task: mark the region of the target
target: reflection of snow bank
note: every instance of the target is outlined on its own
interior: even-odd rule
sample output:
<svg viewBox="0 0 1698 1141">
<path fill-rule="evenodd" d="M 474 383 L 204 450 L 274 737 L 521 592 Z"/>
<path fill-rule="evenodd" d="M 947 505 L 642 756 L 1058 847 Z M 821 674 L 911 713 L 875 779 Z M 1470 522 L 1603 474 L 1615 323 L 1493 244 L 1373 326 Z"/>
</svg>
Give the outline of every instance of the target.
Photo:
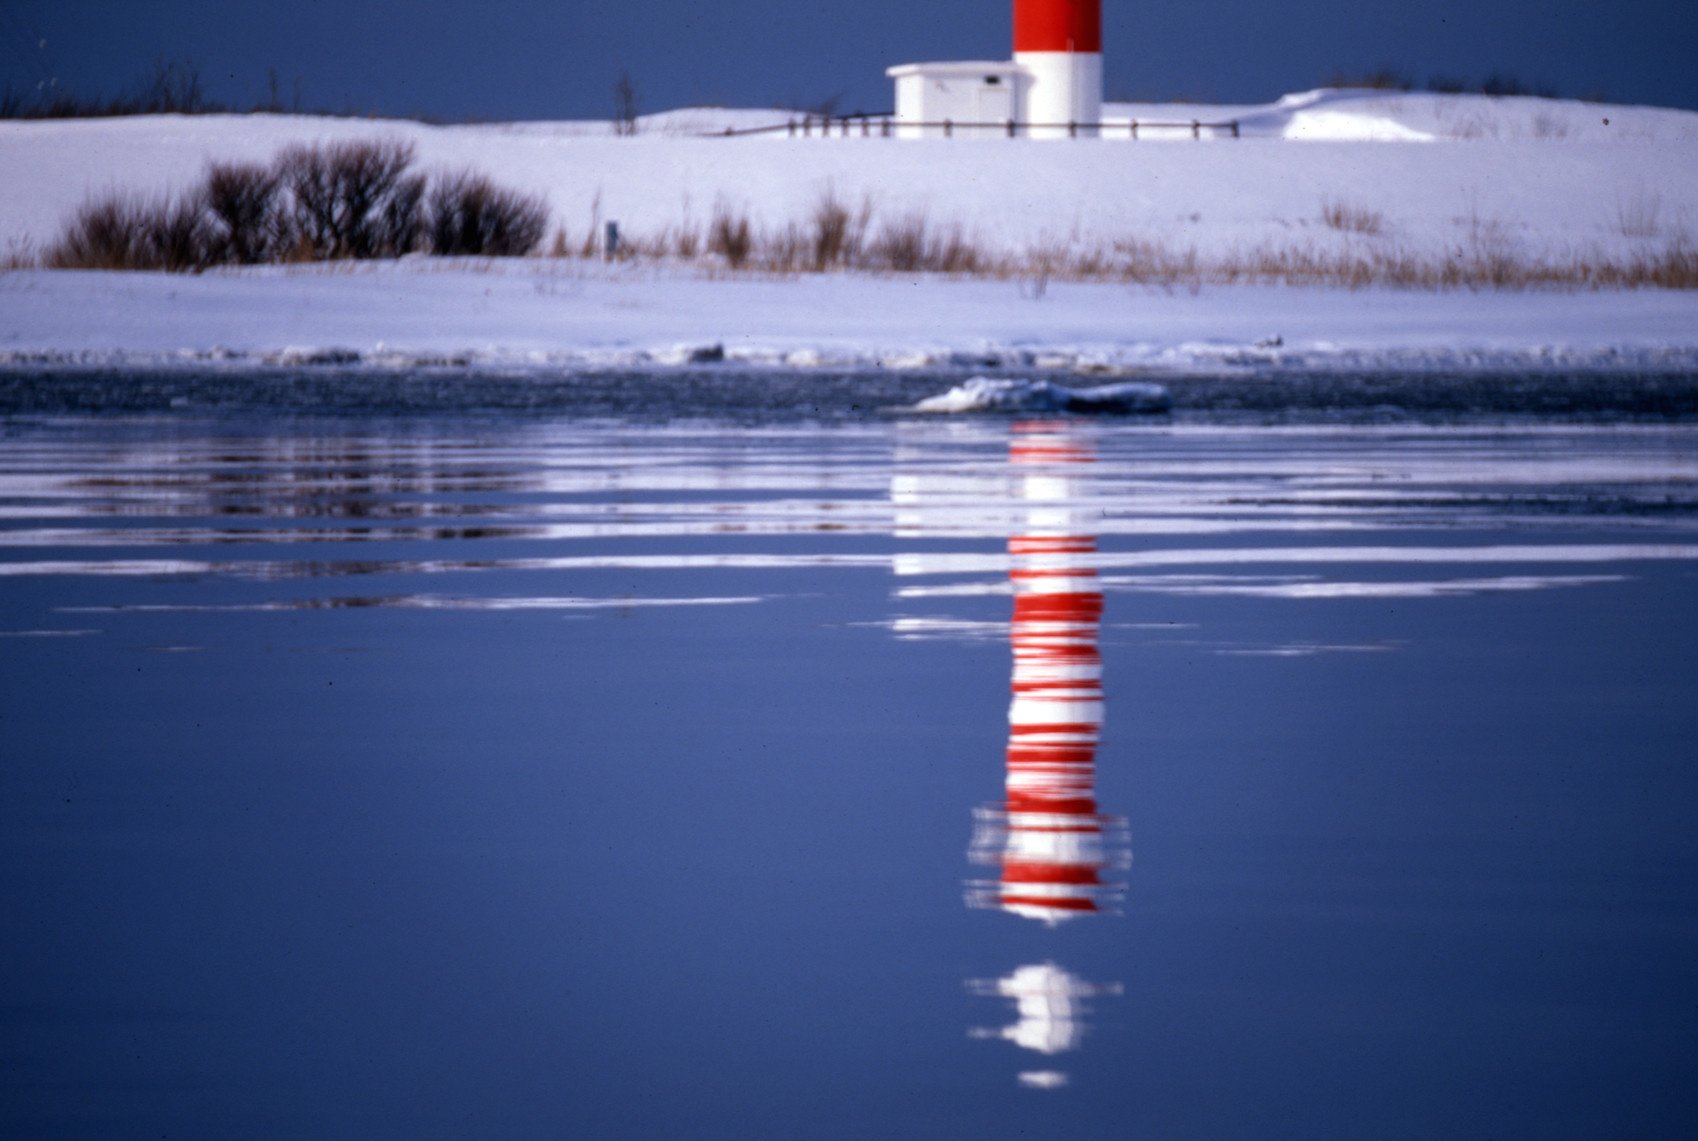
<svg viewBox="0 0 1698 1141">
<path fill-rule="evenodd" d="M 1148 413 L 1167 411 L 1171 404 L 1170 394 L 1162 385 L 1144 382 L 1130 382 L 1075 389 L 1045 381 L 973 377 L 945 393 L 922 400 L 912 407 L 914 411 L 929 413 L 1000 412 L 1053 412 Z"/>
</svg>

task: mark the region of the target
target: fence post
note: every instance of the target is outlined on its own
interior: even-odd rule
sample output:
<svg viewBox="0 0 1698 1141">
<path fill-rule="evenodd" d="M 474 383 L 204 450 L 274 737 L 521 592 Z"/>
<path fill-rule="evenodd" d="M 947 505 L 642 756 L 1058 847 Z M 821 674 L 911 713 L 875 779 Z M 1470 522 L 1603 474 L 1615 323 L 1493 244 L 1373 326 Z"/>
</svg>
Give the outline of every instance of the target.
<svg viewBox="0 0 1698 1141">
<path fill-rule="evenodd" d="M 1077 137 L 1077 123 L 1071 119 L 1068 124 L 1069 137 L 1073 138 Z"/>
<path fill-rule="evenodd" d="M 1240 137 L 1239 123 L 1236 119 L 1231 122 L 1231 130 L 1232 136 L 1235 140 Z"/>
<path fill-rule="evenodd" d="M 891 137 L 892 127 L 890 119 L 888 117 L 881 119 L 881 137 L 887 138 Z"/>
<path fill-rule="evenodd" d="M 1007 137 L 1012 138 L 1016 137 L 1016 124 L 1014 118 L 1009 118 L 1006 123 L 1006 127 Z"/>
<path fill-rule="evenodd" d="M 943 121 L 944 135 L 947 138 L 952 137 L 953 124 L 951 120 L 947 118 Z"/>
<path fill-rule="evenodd" d="M 1130 121 L 1130 131 L 1131 137 L 1134 141 L 1138 139 L 1138 123 L 1136 119 Z"/>
<path fill-rule="evenodd" d="M 1200 122 L 1194 119 L 1191 124 L 1193 139 L 1200 139 Z"/>
</svg>

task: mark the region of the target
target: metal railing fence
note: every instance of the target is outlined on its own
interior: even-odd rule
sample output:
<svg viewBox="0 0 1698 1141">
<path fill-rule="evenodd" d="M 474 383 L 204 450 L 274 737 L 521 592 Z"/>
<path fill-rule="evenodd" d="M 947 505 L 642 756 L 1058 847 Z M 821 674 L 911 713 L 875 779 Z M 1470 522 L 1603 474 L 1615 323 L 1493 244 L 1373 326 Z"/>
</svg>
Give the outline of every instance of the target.
<svg viewBox="0 0 1698 1141">
<path fill-rule="evenodd" d="M 1234 139 L 1241 138 L 1239 120 L 1210 122 L 1194 119 L 1187 121 L 1125 120 L 1110 122 L 1019 122 L 1012 119 L 997 121 L 956 121 L 948 119 L 932 122 L 899 121 L 893 113 L 863 113 L 840 116 L 805 116 L 782 123 L 750 128 L 727 128 L 721 132 L 706 132 L 702 137 L 741 137 L 783 132 L 789 137 L 873 137 L 890 138 L 916 131 L 940 133 L 946 139 L 958 133 L 980 137 L 993 133 L 1011 138 L 1027 137 L 1034 131 L 1055 134 L 1065 131 L 1068 137 L 1077 137 L 1083 132 L 1094 132 L 1096 137 L 1140 139 L 1140 131 L 1188 131 L 1193 139 L 1201 139 L 1206 129 L 1212 138 L 1222 131 Z"/>
</svg>

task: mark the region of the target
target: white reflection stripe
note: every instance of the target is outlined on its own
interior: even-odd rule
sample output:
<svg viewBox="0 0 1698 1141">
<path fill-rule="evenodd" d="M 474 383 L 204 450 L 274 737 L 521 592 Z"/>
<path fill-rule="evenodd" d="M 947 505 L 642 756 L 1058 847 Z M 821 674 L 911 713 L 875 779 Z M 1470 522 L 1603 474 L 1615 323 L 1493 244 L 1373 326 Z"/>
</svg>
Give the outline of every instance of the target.
<svg viewBox="0 0 1698 1141">
<path fill-rule="evenodd" d="M 1628 575 L 1583 575 L 1579 576 L 1505 576 L 1493 578 L 1441 580 L 1426 582 L 1316 582 L 1273 584 L 1141 584 L 1127 588 L 1138 592 L 1190 596 L 1231 596 L 1296 599 L 1342 598 L 1422 598 L 1469 593 L 1538 590 L 1627 581 Z"/>
<path fill-rule="evenodd" d="M 654 556 L 593 556 L 497 560 L 457 560 L 309 561 L 91 560 L 0 562 L 0 576 L 59 575 L 125 576 L 221 573 L 274 578 L 316 577 L 358 573 L 421 574 L 492 570 L 656 569 L 776 569 L 830 567 L 887 568 L 891 559 L 881 555 L 796 555 L 752 554 L 744 555 Z"/>
<path fill-rule="evenodd" d="M 283 600 L 246 604 L 147 604 L 57 608 L 58 613 L 179 612 L 261 612 L 362 607 L 489 611 L 615 609 L 656 607 L 734 605 L 758 603 L 765 599 L 757 596 L 682 598 L 635 598 L 521 597 L 468 598 L 427 595 L 401 595 L 397 596 L 363 598 L 341 597 Z M 100 633 L 96 631 L 74 631 L 70 633 Z"/>
<path fill-rule="evenodd" d="M 1296 547 L 1189 549 L 1102 553 L 1093 561 L 1096 567 L 1106 569 L 1185 565 L 1215 565 L 1269 563 L 1493 563 L 1594 562 L 1698 559 L 1698 545 L 1612 544 L 1578 545 L 1501 545 L 1478 547 Z M 1014 564 L 1006 554 L 932 553 L 898 553 L 892 561 L 898 576 L 1005 572 Z"/>
<path fill-rule="evenodd" d="M 899 576 L 1007 571 L 1009 561 L 1006 555 L 901 553 L 896 555 L 816 554 L 621 555 L 481 560 L 387 560 L 370 564 L 338 561 L 72 560 L 0 562 L 0 577 L 27 575 L 159 575 L 213 573 L 299 575 L 340 573 L 367 566 L 384 573 L 435 573 L 478 570 L 684 569 L 890 568 Z M 1698 545 L 1511 545 L 1472 548 L 1384 547 L 1205 549 L 1110 553 L 1099 558 L 1098 565 L 1106 568 L 1273 563 L 1323 564 L 1328 563 L 1593 563 L 1642 560 L 1698 560 Z"/>
<path fill-rule="evenodd" d="M 0 562 L 0 576 L 51 575 L 135 576 L 196 574 L 213 572 L 219 568 L 219 564 L 188 560 L 122 560 L 94 561 L 79 561 Z"/>
</svg>

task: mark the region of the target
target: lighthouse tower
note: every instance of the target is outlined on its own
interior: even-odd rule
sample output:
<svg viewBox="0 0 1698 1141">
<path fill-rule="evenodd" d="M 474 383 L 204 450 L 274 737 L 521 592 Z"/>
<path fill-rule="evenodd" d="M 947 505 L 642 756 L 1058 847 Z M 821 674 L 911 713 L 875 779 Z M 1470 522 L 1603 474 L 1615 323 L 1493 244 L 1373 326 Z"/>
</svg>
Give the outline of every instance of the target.
<svg viewBox="0 0 1698 1141">
<path fill-rule="evenodd" d="M 1028 132 L 1035 137 L 1096 135 L 1102 107 L 1101 0 L 1013 0 L 1013 61 L 1026 72 L 1024 121 L 1033 125 Z"/>
</svg>

